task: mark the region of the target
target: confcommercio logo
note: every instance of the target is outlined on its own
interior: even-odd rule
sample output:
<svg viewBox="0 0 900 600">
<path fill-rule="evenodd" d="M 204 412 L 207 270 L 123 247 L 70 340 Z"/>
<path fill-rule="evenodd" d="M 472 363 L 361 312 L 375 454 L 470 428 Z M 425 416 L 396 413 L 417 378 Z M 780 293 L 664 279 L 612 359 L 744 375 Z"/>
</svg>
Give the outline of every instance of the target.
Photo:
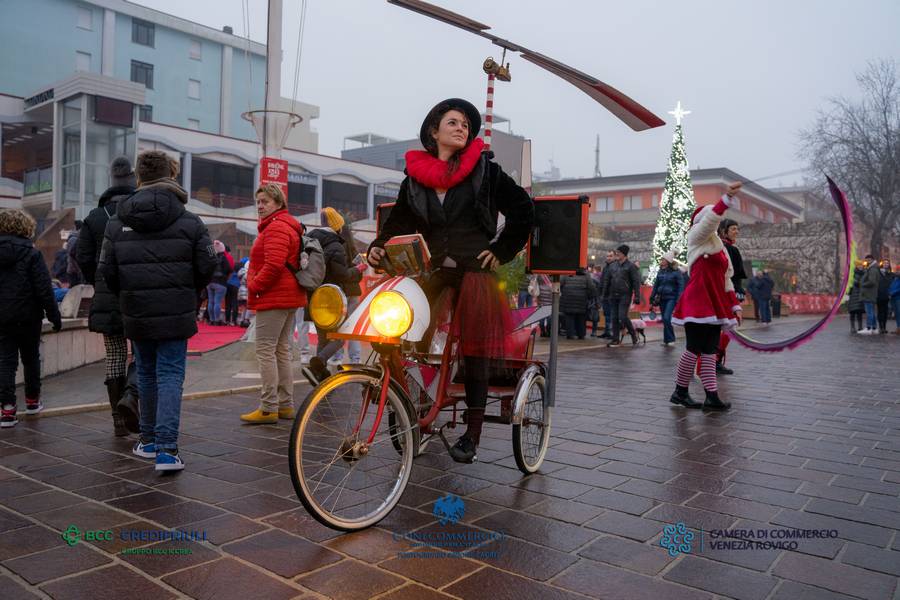
<svg viewBox="0 0 900 600">
<path fill-rule="evenodd" d="M 142 541 L 147 542 L 170 541 L 207 541 L 206 531 L 177 531 L 145 529 L 122 529 L 118 536 L 121 541 Z M 92 542 L 112 542 L 115 538 L 113 531 L 108 529 L 82 530 L 73 524 L 66 528 L 61 535 L 64 541 L 70 546 L 75 546 L 79 541 Z"/>
</svg>

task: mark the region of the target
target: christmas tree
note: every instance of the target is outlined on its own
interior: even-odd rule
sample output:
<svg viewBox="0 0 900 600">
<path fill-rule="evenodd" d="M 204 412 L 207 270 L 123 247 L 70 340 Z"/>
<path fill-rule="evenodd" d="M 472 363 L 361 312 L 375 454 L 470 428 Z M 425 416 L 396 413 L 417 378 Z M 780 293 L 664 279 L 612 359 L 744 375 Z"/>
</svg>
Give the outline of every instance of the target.
<svg viewBox="0 0 900 600">
<path fill-rule="evenodd" d="M 647 283 L 653 284 L 659 267 L 659 261 L 667 252 L 672 251 L 680 262 L 686 262 L 687 245 L 686 234 L 695 205 L 689 167 L 685 151 L 681 119 L 691 111 L 683 111 L 679 101 L 674 111 L 668 112 L 676 117 L 676 123 L 663 193 L 659 204 L 660 212 L 652 244 L 652 259 L 649 267 Z"/>
</svg>

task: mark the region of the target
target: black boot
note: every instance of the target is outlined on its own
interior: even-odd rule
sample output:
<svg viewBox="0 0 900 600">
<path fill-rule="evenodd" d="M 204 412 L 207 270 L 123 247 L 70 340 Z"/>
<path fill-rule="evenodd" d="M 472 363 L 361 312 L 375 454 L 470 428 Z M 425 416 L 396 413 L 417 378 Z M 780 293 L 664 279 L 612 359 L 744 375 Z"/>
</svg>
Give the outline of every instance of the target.
<svg viewBox="0 0 900 600">
<path fill-rule="evenodd" d="M 129 389 L 126 377 L 122 377 L 122 392 L 117 407 L 117 411 L 122 418 L 127 429 L 132 433 L 140 433 L 139 414 L 139 405 L 136 385 Z"/>
<path fill-rule="evenodd" d="M 703 410 L 713 410 L 722 411 L 727 410 L 731 407 L 730 403 L 720 399 L 717 392 L 706 391 L 706 399 L 702 406 Z"/>
<path fill-rule="evenodd" d="M 464 463 L 472 463 L 477 460 L 476 449 L 476 445 L 474 441 L 465 434 L 459 438 L 455 445 L 451 447 L 449 453 L 451 457 L 455 462 Z"/>
<path fill-rule="evenodd" d="M 105 381 L 114 424 L 114 430 L 115 436 L 120 437 L 127 436 L 129 432 L 122 415 L 119 411 L 119 404 L 124 391 L 126 379 L 125 377 L 116 377 Z"/>
<path fill-rule="evenodd" d="M 732 369 L 725 367 L 722 362 L 716 362 L 716 373 L 719 374 L 730 375 L 734 373 Z"/>
<path fill-rule="evenodd" d="M 671 403 L 684 406 L 688 408 L 701 408 L 703 404 L 695 401 L 690 396 L 687 387 L 680 386 L 676 385 L 676 389 L 672 394 L 670 398 Z"/>
</svg>

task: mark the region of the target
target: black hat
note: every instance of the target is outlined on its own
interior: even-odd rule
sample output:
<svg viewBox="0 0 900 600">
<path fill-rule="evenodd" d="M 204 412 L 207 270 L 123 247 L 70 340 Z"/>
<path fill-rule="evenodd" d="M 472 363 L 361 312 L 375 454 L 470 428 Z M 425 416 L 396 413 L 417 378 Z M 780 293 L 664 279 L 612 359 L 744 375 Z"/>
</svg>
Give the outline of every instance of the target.
<svg viewBox="0 0 900 600">
<path fill-rule="evenodd" d="M 627 256 L 630 250 L 629 246 L 625 244 L 622 244 L 615 249 L 624 255 Z"/>
<path fill-rule="evenodd" d="M 136 187 L 135 174 L 128 156 L 119 156 L 112 161 L 110 168 L 111 185 L 114 187 L 119 186 L 127 186 Z"/>
<path fill-rule="evenodd" d="M 459 110 L 465 114 L 469 122 L 469 141 L 478 136 L 481 128 L 481 116 L 479 111 L 472 103 L 460 98 L 449 98 L 438 103 L 431 109 L 422 124 L 420 131 L 420 141 L 424 148 L 428 148 L 428 143 L 431 138 L 428 126 L 429 117 L 433 112 L 438 111 L 442 115 L 449 110 Z"/>
</svg>

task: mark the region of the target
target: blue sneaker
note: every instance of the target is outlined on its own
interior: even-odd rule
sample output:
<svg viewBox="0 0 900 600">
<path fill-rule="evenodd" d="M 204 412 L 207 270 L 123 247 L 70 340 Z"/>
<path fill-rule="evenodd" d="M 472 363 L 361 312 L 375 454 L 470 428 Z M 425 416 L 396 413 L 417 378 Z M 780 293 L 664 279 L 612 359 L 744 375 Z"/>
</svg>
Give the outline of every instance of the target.
<svg viewBox="0 0 900 600">
<path fill-rule="evenodd" d="M 145 443 L 141 437 L 134 446 L 131 452 L 136 456 L 147 459 L 154 459 L 157 455 L 157 450 L 154 442 Z"/>
<path fill-rule="evenodd" d="M 179 456 L 177 450 L 160 449 L 156 455 L 156 464 L 155 469 L 158 471 L 179 471 L 184 469 L 184 463 Z"/>
</svg>

